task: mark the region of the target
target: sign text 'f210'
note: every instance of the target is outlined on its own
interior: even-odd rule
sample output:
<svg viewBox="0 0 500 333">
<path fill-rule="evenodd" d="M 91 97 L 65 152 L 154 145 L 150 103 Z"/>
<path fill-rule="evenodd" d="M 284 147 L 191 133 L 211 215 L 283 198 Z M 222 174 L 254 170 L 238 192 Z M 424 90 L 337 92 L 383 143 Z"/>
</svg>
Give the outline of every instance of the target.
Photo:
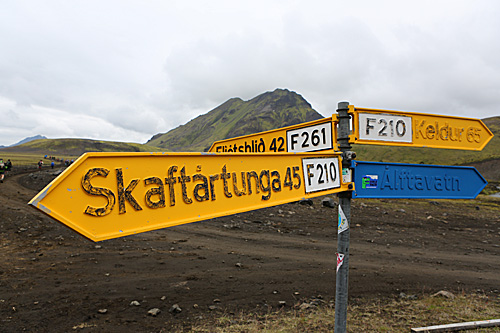
<svg viewBox="0 0 500 333">
<path fill-rule="evenodd" d="M 294 152 L 308 152 L 330 150 L 337 150 L 336 135 L 336 116 L 329 117 L 273 130 L 217 141 L 211 147 L 209 152 L 226 153 L 271 153 Z"/>
<path fill-rule="evenodd" d="M 438 115 L 410 112 L 405 112 L 359 108 L 349 105 L 350 112 L 354 117 L 354 128 L 353 143 L 421 147 L 473 150 L 482 150 L 494 135 L 481 120 L 470 118 Z"/>
<path fill-rule="evenodd" d="M 352 190 L 352 183 L 342 183 L 340 153 L 263 154 L 167 153 L 86 153 L 30 201 L 30 204 L 93 240 L 97 241 L 248 211 L 296 201 L 306 198 Z"/>
<path fill-rule="evenodd" d="M 482 190 L 486 186 L 487 182 L 475 168 L 463 166 L 449 166 L 414 164 L 373 162 L 353 161 L 355 189 L 353 193 L 353 198 L 388 198 L 399 199 L 403 198 L 424 199 L 474 199 Z"/>
</svg>

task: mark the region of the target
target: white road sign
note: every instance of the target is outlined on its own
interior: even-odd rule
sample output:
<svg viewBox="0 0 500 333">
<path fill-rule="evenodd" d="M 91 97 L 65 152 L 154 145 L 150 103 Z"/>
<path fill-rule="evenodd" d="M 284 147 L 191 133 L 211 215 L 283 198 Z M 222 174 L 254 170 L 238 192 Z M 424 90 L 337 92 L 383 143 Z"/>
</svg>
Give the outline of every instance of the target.
<svg viewBox="0 0 500 333">
<path fill-rule="evenodd" d="M 412 118 L 407 116 L 391 114 L 375 113 L 359 113 L 359 135 L 361 140 L 373 140 L 382 141 L 401 142 L 412 143 Z"/>
<path fill-rule="evenodd" d="M 325 123 L 316 125 L 287 131 L 287 152 L 305 152 L 333 149 L 332 138 L 332 122 Z"/>
<path fill-rule="evenodd" d="M 338 158 L 332 157 L 326 158 L 307 158 L 302 160 L 306 193 L 308 193 L 330 189 L 334 189 L 340 187 L 341 185 L 340 179 L 342 175 L 339 171 L 339 163 Z"/>
</svg>

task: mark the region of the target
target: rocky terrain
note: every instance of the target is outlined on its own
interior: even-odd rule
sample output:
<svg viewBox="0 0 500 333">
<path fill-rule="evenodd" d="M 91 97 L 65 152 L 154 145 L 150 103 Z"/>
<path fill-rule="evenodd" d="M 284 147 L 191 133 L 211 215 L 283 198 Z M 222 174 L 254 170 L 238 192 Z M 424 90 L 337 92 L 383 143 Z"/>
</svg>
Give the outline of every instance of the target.
<svg viewBox="0 0 500 333">
<path fill-rule="evenodd" d="M 0 186 L 0 324 L 1 332 L 156 332 L 178 330 L 223 314 L 230 315 L 239 311 L 264 312 L 280 309 L 303 309 L 333 303 L 335 291 L 337 224 L 337 209 L 323 206 L 321 198 L 315 199 L 311 205 L 294 203 L 192 224 L 96 243 L 92 242 L 27 205 L 28 201 L 54 177 L 54 171 L 47 169 L 40 171 L 25 169 L 9 175 Z M 413 297 L 442 290 L 483 292 L 498 297 L 500 293 L 500 199 L 483 196 L 475 200 L 353 200 L 351 233 L 349 291 L 351 303 L 360 298 Z"/>
</svg>

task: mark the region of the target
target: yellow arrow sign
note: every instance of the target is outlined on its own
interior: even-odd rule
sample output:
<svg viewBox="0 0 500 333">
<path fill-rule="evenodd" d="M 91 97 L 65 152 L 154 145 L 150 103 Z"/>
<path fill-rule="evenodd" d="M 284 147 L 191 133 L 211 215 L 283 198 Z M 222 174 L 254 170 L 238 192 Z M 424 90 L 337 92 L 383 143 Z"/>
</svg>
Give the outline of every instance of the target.
<svg viewBox="0 0 500 333">
<path fill-rule="evenodd" d="M 336 116 L 334 116 L 282 128 L 234 138 L 218 141 L 213 144 L 209 151 L 220 153 L 230 152 L 247 153 L 269 153 L 292 152 L 306 152 L 330 150 L 338 150 L 336 139 Z"/>
<path fill-rule="evenodd" d="M 493 134 L 480 119 L 427 114 L 421 113 L 379 110 L 360 108 L 349 105 L 350 111 L 354 118 L 354 127 L 351 143 L 421 147 L 472 150 L 481 151 L 492 138 Z"/>
<path fill-rule="evenodd" d="M 341 159 L 339 153 L 259 154 L 172 153 L 86 153 L 31 200 L 30 204 L 94 241 L 99 241 L 157 229 L 169 227 L 296 201 L 301 199 L 330 194 L 353 189 L 353 183 L 342 183 Z"/>
</svg>

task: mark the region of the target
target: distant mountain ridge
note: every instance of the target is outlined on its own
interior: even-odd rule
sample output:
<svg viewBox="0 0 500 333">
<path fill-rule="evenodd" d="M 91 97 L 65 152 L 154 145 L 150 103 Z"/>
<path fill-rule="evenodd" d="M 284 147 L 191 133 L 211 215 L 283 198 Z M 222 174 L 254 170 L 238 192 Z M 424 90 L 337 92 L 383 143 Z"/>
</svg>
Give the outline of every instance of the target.
<svg viewBox="0 0 500 333">
<path fill-rule="evenodd" d="M 55 156 L 64 155 L 77 157 L 85 152 L 137 152 L 160 151 L 203 151 L 209 148 L 214 141 L 273 129 L 322 118 L 300 94 L 283 89 L 278 89 L 272 92 L 267 92 L 247 101 L 237 98 L 232 98 L 214 109 L 166 133 L 156 134 L 145 144 L 106 141 L 83 139 L 35 139 L 39 136 L 23 139 L 27 142 L 0 149 L 1 157 L 6 158 L 10 153 L 49 155 Z M 416 163 L 448 165 L 475 165 L 482 175 L 489 180 L 500 180 L 500 116 L 483 119 L 483 121 L 494 134 L 493 138 L 482 151 L 470 151 L 447 149 L 383 146 L 354 144 L 352 150 L 356 152 L 358 160 L 365 161 Z"/>
<path fill-rule="evenodd" d="M 57 156 L 63 155 L 66 156 L 75 156 L 75 157 L 87 152 L 149 152 L 160 151 L 160 148 L 138 143 L 133 143 L 106 141 L 86 139 L 67 138 L 63 139 L 42 139 L 30 141 L 20 145 L 2 148 L 0 151 L 3 156 L 13 152 L 17 153 L 34 154 Z"/>
<path fill-rule="evenodd" d="M 246 102 L 239 98 L 232 98 L 214 109 L 168 132 L 155 135 L 146 144 L 174 151 L 205 151 L 216 141 L 269 130 L 323 118 L 323 116 L 313 109 L 309 103 L 300 95 L 295 92 L 284 89 L 277 89 L 272 92 L 266 92 Z"/>
<path fill-rule="evenodd" d="M 12 147 L 16 146 L 21 145 L 28 142 L 41 139 L 47 139 L 47 137 L 40 135 L 34 135 L 36 136 L 28 137 L 14 144 L 7 146 L 5 146 L 1 145 L 0 148 Z"/>
</svg>

